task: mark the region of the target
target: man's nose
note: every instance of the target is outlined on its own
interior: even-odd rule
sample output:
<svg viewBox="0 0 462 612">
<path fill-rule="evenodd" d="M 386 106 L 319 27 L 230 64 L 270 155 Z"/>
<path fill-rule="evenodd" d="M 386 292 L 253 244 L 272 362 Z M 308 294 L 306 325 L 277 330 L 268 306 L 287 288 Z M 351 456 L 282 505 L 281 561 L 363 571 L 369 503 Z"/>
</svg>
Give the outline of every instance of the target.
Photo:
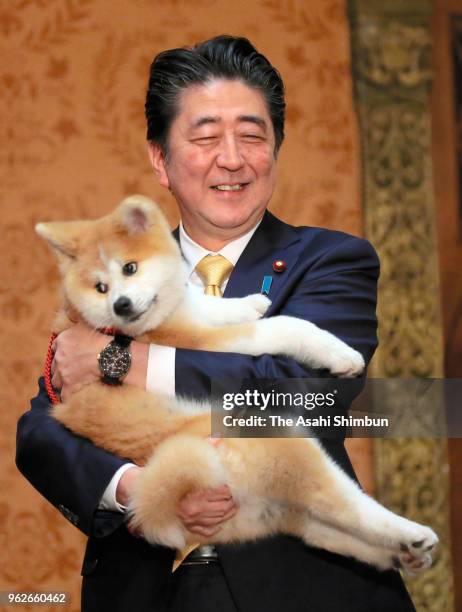
<svg viewBox="0 0 462 612">
<path fill-rule="evenodd" d="M 242 156 L 239 143 L 233 135 L 226 138 L 223 138 L 220 144 L 220 147 L 217 158 L 217 165 L 232 171 L 235 171 L 241 168 L 244 164 L 244 160 Z"/>
</svg>

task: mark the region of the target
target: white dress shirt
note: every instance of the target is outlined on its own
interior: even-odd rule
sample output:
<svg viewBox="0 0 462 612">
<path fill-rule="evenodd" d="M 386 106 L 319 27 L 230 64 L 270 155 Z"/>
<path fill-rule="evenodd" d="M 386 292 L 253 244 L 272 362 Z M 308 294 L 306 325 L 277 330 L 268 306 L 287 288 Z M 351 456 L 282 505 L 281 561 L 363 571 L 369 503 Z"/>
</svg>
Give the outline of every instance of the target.
<svg viewBox="0 0 462 612">
<path fill-rule="evenodd" d="M 200 260 L 209 254 L 213 255 L 220 254 L 235 266 L 238 260 L 261 222 L 261 219 L 250 231 L 237 239 L 227 244 L 217 252 L 209 251 L 191 239 L 187 234 L 181 222 L 179 229 L 180 247 L 186 262 L 189 275 L 188 282 L 188 289 L 203 292 L 204 286 L 202 281 L 195 269 Z M 148 359 L 146 386 L 147 391 L 175 396 L 175 363 L 176 349 L 172 347 L 150 344 Z M 100 501 L 99 508 L 114 511 L 125 512 L 126 508 L 116 501 L 116 489 L 122 474 L 135 464 L 127 463 L 120 467 L 111 480 Z M 227 278 L 220 287 L 223 292 L 229 279 Z"/>
</svg>

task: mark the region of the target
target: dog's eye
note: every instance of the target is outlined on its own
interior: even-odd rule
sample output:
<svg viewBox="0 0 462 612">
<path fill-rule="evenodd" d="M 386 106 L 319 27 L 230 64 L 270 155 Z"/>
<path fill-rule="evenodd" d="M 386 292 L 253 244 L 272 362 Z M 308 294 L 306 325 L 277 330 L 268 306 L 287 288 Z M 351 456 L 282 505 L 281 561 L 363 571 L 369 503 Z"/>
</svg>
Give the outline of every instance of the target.
<svg viewBox="0 0 462 612">
<path fill-rule="evenodd" d="M 135 274 L 137 270 L 137 263 L 135 262 L 129 262 L 123 266 L 122 271 L 124 275 L 129 276 Z"/>
<path fill-rule="evenodd" d="M 99 293 L 104 294 L 108 292 L 108 285 L 100 282 L 95 285 L 95 288 Z"/>
</svg>

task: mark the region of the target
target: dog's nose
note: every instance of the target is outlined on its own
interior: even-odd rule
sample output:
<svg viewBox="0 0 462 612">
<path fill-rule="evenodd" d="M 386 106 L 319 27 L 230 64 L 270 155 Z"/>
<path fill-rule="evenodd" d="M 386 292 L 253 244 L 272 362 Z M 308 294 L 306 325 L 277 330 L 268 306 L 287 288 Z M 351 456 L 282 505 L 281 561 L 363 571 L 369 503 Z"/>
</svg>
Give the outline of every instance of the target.
<svg viewBox="0 0 462 612">
<path fill-rule="evenodd" d="M 129 298 L 125 296 L 120 296 L 113 305 L 114 312 L 120 316 L 128 316 L 133 314 L 133 306 L 132 302 Z"/>
</svg>

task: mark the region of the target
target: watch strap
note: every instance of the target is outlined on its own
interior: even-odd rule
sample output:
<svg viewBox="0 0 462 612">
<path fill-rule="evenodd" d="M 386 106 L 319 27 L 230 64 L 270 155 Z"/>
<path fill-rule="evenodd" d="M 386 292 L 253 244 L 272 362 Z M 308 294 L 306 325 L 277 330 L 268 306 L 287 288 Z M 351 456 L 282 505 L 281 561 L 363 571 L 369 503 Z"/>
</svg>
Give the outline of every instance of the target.
<svg viewBox="0 0 462 612">
<path fill-rule="evenodd" d="M 123 382 L 121 379 L 108 376 L 109 375 L 103 375 L 100 380 L 105 384 L 113 386 L 119 386 L 123 384 Z"/>
<path fill-rule="evenodd" d="M 125 334 L 120 334 L 116 333 L 114 336 L 114 342 L 119 346 L 123 348 L 128 348 L 133 339 L 131 336 L 123 335 Z"/>
</svg>

